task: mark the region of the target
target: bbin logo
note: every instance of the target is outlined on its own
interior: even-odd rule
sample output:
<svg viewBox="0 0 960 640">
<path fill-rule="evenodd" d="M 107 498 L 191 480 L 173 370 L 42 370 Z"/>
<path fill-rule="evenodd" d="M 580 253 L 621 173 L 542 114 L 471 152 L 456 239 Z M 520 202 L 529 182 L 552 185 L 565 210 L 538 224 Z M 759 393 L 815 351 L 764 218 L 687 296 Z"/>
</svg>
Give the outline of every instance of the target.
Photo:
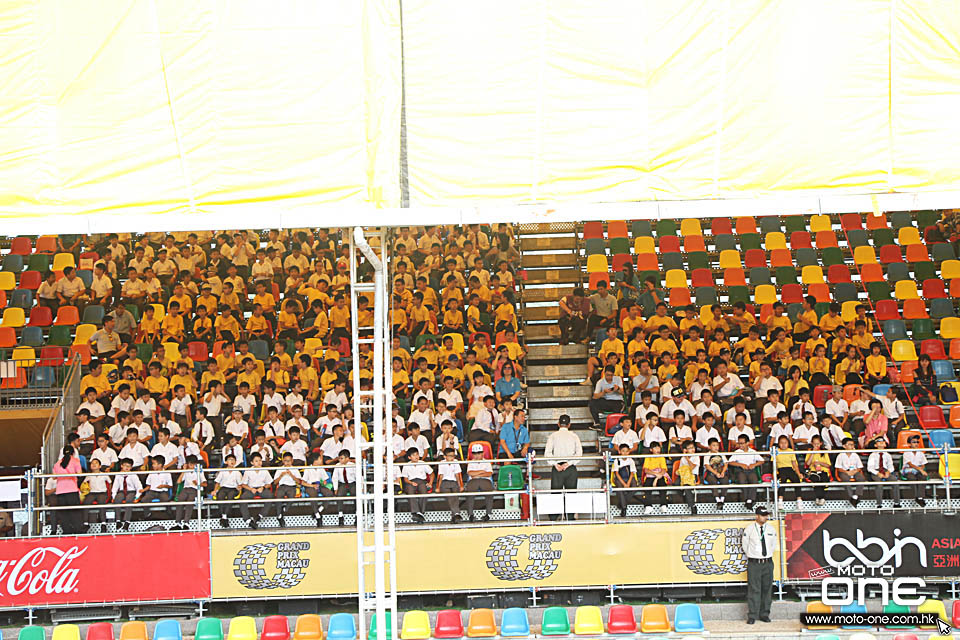
<svg viewBox="0 0 960 640">
<path fill-rule="evenodd" d="M 288 589 L 296 586 L 305 578 L 305 572 L 311 560 L 300 558 L 300 552 L 310 550 L 310 542 L 289 542 L 287 543 L 261 543 L 244 546 L 238 553 L 234 560 L 234 574 L 240 584 L 249 589 Z M 276 548 L 275 573 L 269 577 L 264 566 L 268 556 Z"/>
<path fill-rule="evenodd" d="M 506 581 L 542 580 L 547 578 L 555 572 L 562 554 L 561 550 L 552 548 L 552 545 L 562 542 L 562 534 L 526 534 L 501 536 L 493 540 L 486 552 L 487 566 L 495 578 Z M 521 569 L 517 558 L 521 545 L 526 540 L 529 544 L 527 558 L 529 562 Z"/>
<path fill-rule="evenodd" d="M 71 593 L 78 590 L 78 570 L 70 566 L 74 560 L 86 552 L 87 547 L 81 548 L 74 546 L 64 550 L 54 546 L 33 548 L 18 559 L 10 560 L 0 560 L 0 595 L 16 596 L 25 593 L 32 595 L 40 593 L 51 594 Z"/>
</svg>

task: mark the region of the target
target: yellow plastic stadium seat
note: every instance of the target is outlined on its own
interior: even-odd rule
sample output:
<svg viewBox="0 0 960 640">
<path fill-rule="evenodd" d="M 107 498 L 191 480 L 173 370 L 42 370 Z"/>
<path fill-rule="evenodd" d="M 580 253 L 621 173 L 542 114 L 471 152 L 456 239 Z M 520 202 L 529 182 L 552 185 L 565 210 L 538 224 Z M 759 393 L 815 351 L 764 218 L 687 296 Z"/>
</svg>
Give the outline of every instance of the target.
<svg viewBox="0 0 960 640">
<path fill-rule="evenodd" d="M 930 634 L 927 640 L 954 640 L 954 635 L 946 635 Z"/>
<path fill-rule="evenodd" d="M 914 227 L 903 227 L 899 229 L 898 236 L 898 243 L 903 246 L 922 243 L 921 237 L 918 229 Z"/>
<path fill-rule="evenodd" d="M 960 338 L 960 318 L 954 317 L 946 317 L 941 320 L 940 329 L 941 338 L 948 339 Z"/>
<path fill-rule="evenodd" d="M 678 288 L 686 288 L 688 285 L 685 271 L 681 269 L 671 269 L 666 272 L 666 283 L 665 285 L 667 289 Z"/>
<path fill-rule="evenodd" d="M 323 626 L 321 617 L 316 614 L 301 614 L 297 619 L 293 636 L 294 640 L 323 640 Z"/>
<path fill-rule="evenodd" d="M 97 326 L 93 324 L 81 324 L 76 327 L 75 337 L 73 343 L 75 345 L 88 344 L 92 336 L 97 330 Z"/>
<path fill-rule="evenodd" d="M 29 346 L 19 346 L 13 349 L 11 357 L 21 367 L 33 367 L 36 363 L 36 354 L 34 348 Z"/>
<path fill-rule="evenodd" d="M 776 249 L 786 249 L 787 247 L 785 234 L 782 232 L 768 232 L 765 237 L 765 245 L 767 252 Z"/>
<path fill-rule="evenodd" d="M 663 604 L 645 604 L 642 609 L 641 614 L 640 631 L 645 634 L 648 633 L 668 633 L 671 629 L 666 608 Z"/>
<path fill-rule="evenodd" d="M 949 453 L 948 455 L 949 471 L 950 479 L 954 482 L 960 481 L 960 453 Z M 945 478 L 947 472 L 945 460 L 943 455 L 939 455 L 938 473 L 941 478 Z"/>
<path fill-rule="evenodd" d="M 318 338 L 306 338 L 304 346 L 304 352 L 312 356 L 317 354 L 316 353 L 322 350 L 322 339 Z"/>
<path fill-rule="evenodd" d="M 74 257 L 72 253 L 57 253 L 54 257 L 53 263 L 51 269 L 53 271 L 62 271 L 67 267 L 75 267 L 76 265 Z"/>
<path fill-rule="evenodd" d="M 834 612 L 831 606 L 823 604 L 820 600 L 807 602 L 806 611 L 807 614 L 830 614 Z M 807 627 L 810 630 L 820 630 L 837 629 L 838 625 L 811 625 Z"/>
<path fill-rule="evenodd" d="M 688 236 L 702 236 L 703 234 L 700 220 L 695 218 L 688 218 L 681 220 L 680 231 L 681 236 L 685 237 Z"/>
<path fill-rule="evenodd" d="M 807 265 L 802 268 L 801 277 L 803 284 L 819 284 L 825 282 L 822 267 L 818 265 Z"/>
<path fill-rule="evenodd" d="M 854 249 L 854 258 L 855 264 L 860 265 L 871 263 L 877 263 L 877 259 L 874 247 L 865 245 L 863 246 L 859 246 Z"/>
<path fill-rule="evenodd" d="M 909 340 L 895 340 L 892 346 L 892 359 L 897 362 L 912 361 L 917 360 L 917 353 L 913 342 Z"/>
<path fill-rule="evenodd" d="M 463 335 L 458 333 L 448 333 L 442 335 L 441 342 L 442 346 L 442 340 L 449 336 L 453 341 L 453 349 L 459 353 L 463 355 L 465 347 L 464 346 Z"/>
<path fill-rule="evenodd" d="M 928 598 L 928 599 L 918 606 L 917 611 L 919 613 L 935 613 L 943 621 L 950 625 L 950 620 L 947 614 L 945 606 L 942 600 Z M 931 625 L 924 625 L 920 628 L 935 628 Z"/>
<path fill-rule="evenodd" d="M 941 263 L 941 280 L 947 281 L 960 276 L 960 260 L 946 260 Z"/>
<path fill-rule="evenodd" d="M 26 320 L 24 310 L 18 307 L 8 307 L 3 310 L 2 322 L 0 322 L 0 326 L 15 328 L 20 328 L 24 326 Z"/>
<path fill-rule="evenodd" d="M 574 635 L 587 635 L 600 636 L 604 635 L 604 624 L 601 610 L 596 606 L 578 606 L 575 613 L 574 630 Z"/>
<path fill-rule="evenodd" d="M 52 640 L 80 640 L 80 630 L 78 625 L 72 624 L 59 624 L 53 629 Z"/>
<path fill-rule="evenodd" d="M 916 282 L 911 280 L 899 280 L 895 286 L 895 297 L 900 300 L 920 299 Z"/>
<path fill-rule="evenodd" d="M 729 249 L 721 251 L 719 258 L 719 269 L 736 268 L 742 268 L 742 262 L 740 254 L 737 250 Z"/>
<path fill-rule="evenodd" d="M 149 305 L 154 308 L 154 320 L 159 322 L 163 320 L 165 316 L 165 307 L 161 304 L 156 303 Z"/>
<path fill-rule="evenodd" d="M 760 305 L 767 304 L 771 304 L 777 301 L 778 297 L 775 285 L 764 284 L 756 286 L 754 293 L 754 303 Z"/>
<path fill-rule="evenodd" d="M 856 300 L 851 301 L 846 301 L 842 303 L 841 310 L 841 318 L 843 322 L 848 323 L 852 321 L 856 318 L 856 307 L 862 303 Z"/>
<path fill-rule="evenodd" d="M 587 269 L 588 273 L 604 273 L 608 271 L 608 263 L 605 255 L 597 254 L 588 256 L 587 261 Z"/>
<path fill-rule="evenodd" d="M 430 638 L 432 634 L 429 617 L 426 611 L 418 610 L 412 610 L 405 613 L 403 619 L 401 633 L 401 640 L 426 640 Z"/>
<path fill-rule="evenodd" d="M 122 624 L 119 640 L 148 640 L 148 636 L 146 624 L 144 621 L 130 621 Z"/>
<path fill-rule="evenodd" d="M 829 215 L 814 215 L 810 217 L 809 227 L 810 233 L 815 234 L 821 231 L 829 231 L 833 227 Z"/>
<path fill-rule="evenodd" d="M 118 370 L 118 365 L 113 363 L 105 363 L 107 362 L 101 364 L 102 370 L 102 375 L 109 377 L 111 373 L 112 373 Z M 132 388 L 131 391 L 135 391 Z"/>
<path fill-rule="evenodd" d="M 654 238 L 649 236 L 641 236 L 636 238 L 635 237 L 634 248 L 634 252 L 637 254 L 651 253 L 656 254 L 656 246 Z"/>
<path fill-rule="evenodd" d="M 16 286 L 16 277 L 14 273 L 8 271 L 0 272 L 0 290 L 7 291 L 13 290 Z"/>
<path fill-rule="evenodd" d="M 256 623 L 255 619 L 249 616 L 239 616 L 231 619 L 228 633 L 227 640 L 258 640 Z"/>
<path fill-rule="evenodd" d="M 179 344 L 172 342 L 166 342 L 168 343 L 163 343 L 165 360 L 175 365 L 180 360 L 179 349 Z"/>
</svg>

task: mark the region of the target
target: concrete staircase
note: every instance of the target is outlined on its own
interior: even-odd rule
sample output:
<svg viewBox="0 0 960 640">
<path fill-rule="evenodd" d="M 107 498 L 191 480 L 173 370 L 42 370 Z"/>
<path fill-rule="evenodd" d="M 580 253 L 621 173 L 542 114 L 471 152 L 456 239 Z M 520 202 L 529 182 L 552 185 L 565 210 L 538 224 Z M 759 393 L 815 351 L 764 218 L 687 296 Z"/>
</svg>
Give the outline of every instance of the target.
<svg viewBox="0 0 960 640">
<path fill-rule="evenodd" d="M 526 273 L 521 294 L 523 329 L 528 351 L 525 375 L 527 385 L 528 421 L 533 449 L 542 456 L 549 433 L 556 430 L 559 416 L 567 413 L 571 418 L 571 428 L 580 437 L 585 454 L 598 454 L 598 434 L 590 428 L 592 422 L 587 406 L 591 388 L 579 384 L 586 375 L 587 346 L 577 344 L 559 345 L 559 299 L 571 292 L 581 281 L 576 225 L 572 223 L 550 223 L 519 226 L 521 266 Z M 578 465 L 581 476 L 597 475 L 603 465 L 598 461 L 585 461 Z M 537 488 L 549 488 L 549 464 L 539 462 L 534 469 L 545 476 L 534 483 Z M 596 480 L 588 478 L 581 481 L 581 487 L 587 487 Z"/>
</svg>

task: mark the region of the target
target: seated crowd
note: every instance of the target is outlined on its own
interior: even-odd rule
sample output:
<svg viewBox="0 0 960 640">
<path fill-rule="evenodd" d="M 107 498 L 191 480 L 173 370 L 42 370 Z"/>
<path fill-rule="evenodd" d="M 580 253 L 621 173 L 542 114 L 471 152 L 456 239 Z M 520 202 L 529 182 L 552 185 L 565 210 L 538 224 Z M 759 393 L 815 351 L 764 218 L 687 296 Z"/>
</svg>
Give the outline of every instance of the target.
<svg viewBox="0 0 960 640">
<path fill-rule="evenodd" d="M 353 414 L 353 372 L 358 369 L 361 388 L 372 389 L 372 344 L 359 343 L 359 362 L 352 359 L 348 247 L 322 229 L 283 233 L 272 230 L 263 238 L 253 233 L 145 235 L 135 240 L 112 233 L 104 238 L 61 238 L 65 250 L 87 255 L 96 251 L 93 286 L 85 288 L 72 267 L 49 276 L 38 292 L 38 304 L 51 307 L 98 305 L 110 310 L 88 341 L 92 357 L 80 382 L 83 395 L 68 442 L 87 472 L 154 471 L 150 475 L 88 476 L 87 503 L 162 501 L 178 486 L 178 502 L 204 489 L 219 499 L 304 495 L 347 496 L 355 494 L 354 462 L 369 437 L 365 421 L 358 435 Z M 440 492 L 492 490 L 490 458 L 525 455 L 530 438 L 501 436 L 501 426 L 524 434 L 521 377 L 525 350 L 518 340 L 514 270 L 519 262 L 510 228 L 468 227 L 429 227 L 414 236 L 405 228 L 392 239 L 390 320 L 393 338 L 393 435 L 390 445 L 405 493 L 423 493 L 428 480 Z M 357 322 L 362 336 L 372 331 L 373 309 L 367 298 L 359 297 Z M 189 468 L 227 468 L 198 488 Z M 191 505 L 182 505 L 168 515 L 182 526 L 192 517 Z M 241 517 L 253 527 L 269 508 L 252 517 L 246 504 L 240 504 Z M 420 500 L 410 500 L 414 521 L 422 521 L 424 508 Z M 459 461 L 475 454 L 462 478 Z M 119 513 L 121 526 L 129 522 L 130 506 Z M 358 270 L 369 280 L 369 268 L 363 263 Z M 261 467 L 283 467 L 275 472 L 252 470 Z M 444 462 L 437 467 L 423 465 L 424 460 Z M 330 468 L 296 470 L 306 464 Z M 219 512 L 226 527 L 229 509 Z M 342 514 L 347 501 L 334 503 Z"/>
</svg>

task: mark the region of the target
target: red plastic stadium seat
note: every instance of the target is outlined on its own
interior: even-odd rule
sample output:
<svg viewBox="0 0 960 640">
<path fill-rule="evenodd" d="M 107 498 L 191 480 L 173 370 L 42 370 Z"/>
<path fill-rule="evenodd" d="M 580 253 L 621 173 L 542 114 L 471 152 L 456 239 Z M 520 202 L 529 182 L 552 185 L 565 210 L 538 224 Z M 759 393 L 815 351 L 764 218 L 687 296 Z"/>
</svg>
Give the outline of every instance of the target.
<svg viewBox="0 0 960 640">
<path fill-rule="evenodd" d="M 694 287 L 709 286 L 715 286 L 715 284 L 711 270 L 706 268 L 692 270 L 691 277 L 691 284 Z"/>
<path fill-rule="evenodd" d="M 86 640 L 114 640 L 114 633 L 112 623 L 106 622 L 98 622 L 90 625 L 87 629 L 86 636 Z"/>
<path fill-rule="evenodd" d="M 960 338 L 955 338 L 950 341 L 949 350 L 949 359 L 954 360 L 960 360 Z"/>
<path fill-rule="evenodd" d="M 747 217 L 739 217 L 735 219 L 736 231 L 738 235 L 750 234 L 757 233 L 756 221 L 753 217 L 749 216 Z"/>
<path fill-rule="evenodd" d="M 839 247 L 835 233 L 831 230 L 826 231 L 820 231 L 816 233 L 815 241 L 818 249 L 822 249 L 830 247 Z"/>
<path fill-rule="evenodd" d="M 711 225 L 711 231 L 714 236 L 725 234 L 732 234 L 733 230 L 731 220 L 727 218 L 714 218 Z"/>
<path fill-rule="evenodd" d="M 618 272 L 623 271 L 625 264 L 632 262 L 632 256 L 629 254 L 617 254 L 612 257 L 612 270 Z"/>
<path fill-rule="evenodd" d="M 27 326 L 42 327 L 49 327 L 52 322 L 52 310 L 48 307 L 44 307 L 38 306 L 31 309 L 29 321 Z"/>
<path fill-rule="evenodd" d="M 807 231 L 793 231 L 790 236 L 790 244 L 793 250 L 801 248 L 812 248 L 812 241 L 810 233 Z"/>
<path fill-rule="evenodd" d="M 619 420 L 628 414 L 617 413 L 607 415 L 605 426 L 605 434 L 610 437 L 614 436 L 619 428 Z"/>
<path fill-rule="evenodd" d="M 661 253 L 680 253 L 680 239 L 676 236 L 665 235 L 658 238 L 659 249 Z"/>
<path fill-rule="evenodd" d="M 17 343 L 16 330 L 12 327 L 0 327 L 0 348 L 10 348 L 15 347 Z"/>
<path fill-rule="evenodd" d="M 635 634 L 637 630 L 637 624 L 632 606 L 620 604 L 611 606 L 608 613 L 607 632 L 611 634 Z"/>
<path fill-rule="evenodd" d="M 728 268 L 724 270 L 724 286 L 728 287 L 733 286 L 746 286 L 745 271 L 741 268 Z"/>
<path fill-rule="evenodd" d="M 960 628 L 960 599 L 954 601 L 952 607 L 952 626 L 955 628 Z"/>
<path fill-rule="evenodd" d="M 195 362 L 206 362 L 209 357 L 209 351 L 205 342 L 190 342 L 188 345 L 188 354 L 191 360 Z"/>
<path fill-rule="evenodd" d="M 603 238 L 603 222 L 593 221 L 591 222 L 585 222 L 583 229 L 583 239 Z"/>
<path fill-rule="evenodd" d="M 703 236 L 697 235 L 688 235 L 683 238 L 684 253 L 705 252 L 706 248 Z"/>
<path fill-rule="evenodd" d="M 749 269 L 759 267 L 766 267 L 768 266 L 765 252 L 761 249 L 750 249 L 746 251 L 744 262 L 745 268 Z"/>
<path fill-rule="evenodd" d="M 877 263 L 867 263 L 860 266 L 860 274 L 863 282 L 877 282 L 885 280 L 882 266 Z"/>
<path fill-rule="evenodd" d="M 949 293 L 950 297 L 956 298 L 960 297 L 960 277 L 950 279 L 950 286 Z"/>
<path fill-rule="evenodd" d="M 42 281 L 42 275 L 39 271 L 33 270 L 29 270 L 21 273 L 20 281 L 17 288 L 22 289 L 36 291 L 39 287 Z"/>
<path fill-rule="evenodd" d="M 813 296 L 817 302 L 830 302 L 831 298 L 829 285 L 825 283 L 816 283 L 808 285 L 807 294 Z"/>
<path fill-rule="evenodd" d="M 32 244 L 29 237 L 20 236 L 14 238 L 11 242 L 10 254 L 15 255 L 28 255 L 32 253 Z"/>
<path fill-rule="evenodd" d="M 827 400 L 831 397 L 833 388 L 832 385 L 819 385 L 814 388 L 812 400 L 815 407 L 820 408 L 824 408 Z"/>
<path fill-rule="evenodd" d="M 930 356 L 932 360 L 946 360 L 947 358 L 943 343 L 940 339 L 926 339 L 921 342 L 920 352 L 921 354 L 925 353 Z"/>
<path fill-rule="evenodd" d="M 58 326 L 66 325 L 70 326 L 79 324 L 80 321 L 78 307 L 66 305 L 58 308 L 56 320 L 54 324 Z"/>
<path fill-rule="evenodd" d="M 923 283 L 923 290 L 922 294 L 924 299 L 933 299 L 946 298 L 947 296 L 943 280 L 936 279 L 926 279 Z"/>
<path fill-rule="evenodd" d="M 848 267 L 844 264 L 836 264 L 828 266 L 827 278 L 828 282 L 832 284 L 851 282 L 851 275 Z"/>
<path fill-rule="evenodd" d="M 262 631 L 260 636 L 261 640 L 289 640 L 290 634 L 287 617 L 282 615 L 273 615 L 265 618 L 263 622 Z"/>
<path fill-rule="evenodd" d="M 56 346 L 46 346 L 41 348 L 39 356 L 39 366 L 62 366 L 64 362 L 64 356 L 62 347 Z"/>
<path fill-rule="evenodd" d="M 433 637 L 439 639 L 454 639 L 463 637 L 464 631 L 460 610 L 442 610 L 438 612 L 435 625 L 433 632 Z"/>
<path fill-rule="evenodd" d="M 608 272 L 597 272 L 593 273 L 590 273 L 588 288 L 591 290 L 596 290 L 599 282 L 606 282 L 609 286 L 610 277 Z"/>
<path fill-rule="evenodd" d="M 919 408 L 919 420 L 922 426 L 927 429 L 950 428 L 944 418 L 943 409 L 939 406 L 923 406 Z"/>
<path fill-rule="evenodd" d="M 862 229 L 862 220 L 860 214 L 856 213 L 849 213 L 841 216 L 841 228 L 846 231 Z"/>
<path fill-rule="evenodd" d="M 803 299 L 803 292 L 801 284 L 785 284 L 781 290 L 781 301 L 785 304 L 798 303 L 802 303 Z"/>
<path fill-rule="evenodd" d="M 877 320 L 881 322 L 886 320 L 899 319 L 901 318 L 897 301 L 893 300 L 880 300 L 875 303 L 875 316 Z"/>
<path fill-rule="evenodd" d="M 892 245 L 885 245 L 880 247 L 878 256 L 880 263 L 885 264 L 897 263 L 904 262 L 900 247 L 897 245 L 890 244 Z"/>
</svg>

